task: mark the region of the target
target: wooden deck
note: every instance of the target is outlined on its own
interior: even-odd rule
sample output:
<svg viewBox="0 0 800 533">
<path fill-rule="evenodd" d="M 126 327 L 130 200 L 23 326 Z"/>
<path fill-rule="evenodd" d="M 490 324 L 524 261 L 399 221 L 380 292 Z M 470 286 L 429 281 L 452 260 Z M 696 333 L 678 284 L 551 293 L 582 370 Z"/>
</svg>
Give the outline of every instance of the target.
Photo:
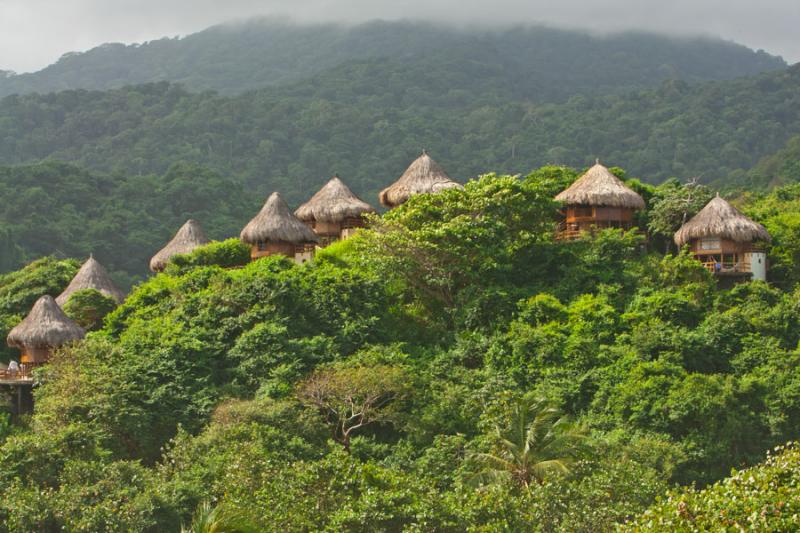
<svg viewBox="0 0 800 533">
<path fill-rule="evenodd" d="M 29 385 L 33 383 L 33 377 L 32 368 L 22 365 L 20 369 L 17 371 L 12 372 L 6 369 L 0 370 L 0 385 Z"/>
<path fill-rule="evenodd" d="M 746 261 L 740 261 L 735 263 L 731 262 L 717 263 L 719 262 L 704 262 L 703 266 L 715 275 L 724 276 L 741 276 L 752 275 L 752 270 L 750 262 Z"/>
</svg>

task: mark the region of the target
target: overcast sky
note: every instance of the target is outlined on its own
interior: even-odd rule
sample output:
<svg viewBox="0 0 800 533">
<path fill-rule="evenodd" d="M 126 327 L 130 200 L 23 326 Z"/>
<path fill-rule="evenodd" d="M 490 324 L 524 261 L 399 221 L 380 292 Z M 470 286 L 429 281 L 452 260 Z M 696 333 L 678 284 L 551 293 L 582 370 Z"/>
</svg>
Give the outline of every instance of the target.
<svg viewBox="0 0 800 533">
<path fill-rule="evenodd" d="M 53 62 L 62 54 L 69 51 L 82 51 L 105 42 L 140 42 L 164 36 L 184 35 L 223 21 L 259 15 L 282 15 L 301 22 L 339 21 L 361 22 L 378 18 L 391 19 L 414 19 L 461 24 L 503 25 L 525 23 L 536 23 L 606 32 L 629 29 L 648 30 L 673 34 L 701 34 L 718 36 L 783 56 L 789 62 L 800 62 L 800 0 L 418 0 L 0 0 L 0 68 L 21 72 L 37 70 Z"/>
</svg>

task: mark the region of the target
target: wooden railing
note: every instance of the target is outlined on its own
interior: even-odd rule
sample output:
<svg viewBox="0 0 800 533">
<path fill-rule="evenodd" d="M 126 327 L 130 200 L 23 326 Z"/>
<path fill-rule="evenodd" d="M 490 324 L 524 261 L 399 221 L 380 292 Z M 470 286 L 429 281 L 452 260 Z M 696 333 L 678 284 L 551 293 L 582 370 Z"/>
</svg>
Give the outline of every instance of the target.
<svg viewBox="0 0 800 533">
<path fill-rule="evenodd" d="M 5 369 L 0 370 L 0 381 L 33 381 L 33 371 L 35 366 L 26 365 L 22 364 L 18 370 L 13 370 Z"/>
<path fill-rule="evenodd" d="M 703 263 L 704 267 L 713 273 L 752 273 L 751 263 L 748 261 L 742 260 L 737 262 L 720 262 L 708 261 Z"/>
<path fill-rule="evenodd" d="M 606 227 L 600 226 L 594 226 L 577 229 L 567 229 L 568 225 L 562 222 L 557 227 L 555 235 L 555 240 L 572 240 L 581 238 L 584 235 L 593 235 L 605 229 L 617 229 L 623 231 L 630 231 L 630 228 L 614 228 L 610 226 Z M 647 239 L 647 235 L 641 231 L 636 231 L 640 236 Z"/>
</svg>

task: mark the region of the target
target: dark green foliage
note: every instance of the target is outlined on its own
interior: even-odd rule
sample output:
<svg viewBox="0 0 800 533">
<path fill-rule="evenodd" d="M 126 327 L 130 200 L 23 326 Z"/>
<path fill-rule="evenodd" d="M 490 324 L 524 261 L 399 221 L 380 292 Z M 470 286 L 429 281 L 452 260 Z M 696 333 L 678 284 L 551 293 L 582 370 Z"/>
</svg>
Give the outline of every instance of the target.
<svg viewBox="0 0 800 533">
<path fill-rule="evenodd" d="M 747 171 L 760 160 L 781 150 L 775 163 L 765 162 L 752 182 L 759 184 L 791 182 L 794 148 L 791 138 L 800 132 L 800 68 L 796 66 L 747 78 L 692 85 L 674 79 L 654 88 L 624 93 L 597 91 L 598 75 L 590 75 L 592 94 L 573 96 L 565 101 L 530 104 L 549 87 L 563 88 L 565 83 L 545 84 L 538 70 L 528 76 L 515 67 L 449 50 L 416 59 L 364 59 L 323 70 L 303 82 L 231 96 L 190 92 L 180 86 L 162 82 L 97 92 L 79 90 L 8 97 L 0 101 L 0 164 L 13 166 L 0 168 L 0 272 L 21 267 L 25 262 L 56 252 L 80 258 L 92 253 L 113 272 L 118 284 L 126 288 L 142 278 L 149 259 L 189 217 L 198 219 L 211 239 L 235 237 L 270 192 L 280 190 L 293 207 L 304 201 L 336 171 L 356 193 L 375 204 L 376 193 L 399 175 L 424 145 L 454 178 L 464 181 L 492 169 L 509 174 L 525 174 L 538 165 L 552 163 L 584 166 L 600 155 L 606 163 L 622 165 L 646 183 L 656 183 L 675 176 L 730 187 L 749 183 Z M 650 219 L 641 214 L 637 225 L 655 230 L 660 247 L 669 243 L 669 233 L 685 211 L 673 205 L 684 189 L 666 186 L 656 191 L 636 180 L 629 183 L 656 207 Z M 536 176 L 554 185 L 568 182 L 570 170 L 547 166 Z M 511 44 L 525 41 L 518 30 L 501 37 Z M 503 57 L 528 57 L 516 51 Z M 617 79 L 604 67 L 610 83 Z M 689 213 L 703 196 L 695 196 Z"/>
<path fill-rule="evenodd" d="M 257 211 L 259 198 L 246 197 L 237 182 L 197 165 L 181 163 L 172 164 L 163 175 L 132 176 L 128 178 L 90 174 L 73 166 L 59 163 L 42 163 L 35 165 L 0 169 L 0 196 L 6 200 L 0 207 L 0 237 L 6 230 L 13 240 L 11 244 L 21 251 L 17 261 L 27 261 L 56 252 L 74 257 L 85 257 L 92 254 L 111 271 L 116 282 L 123 287 L 129 286 L 146 272 L 149 259 L 172 238 L 177 229 L 189 218 L 197 218 L 210 238 L 223 238 L 237 233 L 249 215 Z"/>
<path fill-rule="evenodd" d="M 65 314 L 71 318 L 87 331 L 97 330 L 102 326 L 105 316 L 116 308 L 117 304 L 113 298 L 107 296 L 94 289 L 85 289 L 73 293 L 63 307 Z"/>
<path fill-rule="evenodd" d="M 229 94 L 298 80 L 343 63 L 374 58 L 386 58 L 413 64 L 422 71 L 438 71 L 438 65 L 456 62 L 484 74 L 502 77 L 508 86 L 526 95 L 533 93 L 538 99 L 565 98 L 573 93 L 647 86 L 672 78 L 691 80 L 723 79 L 781 68 L 786 64 L 779 58 L 732 43 L 711 39 L 679 39 L 636 33 L 598 37 L 579 32 L 540 27 L 518 28 L 505 31 L 460 30 L 416 22 L 372 22 L 350 28 L 337 25 L 300 26 L 270 19 L 258 19 L 213 27 L 180 39 L 163 38 L 138 45 L 106 44 L 84 53 L 67 53 L 56 63 L 36 73 L 0 76 L 0 97 L 14 93 L 45 92 L 75 88 L 105 89 L 156 81 L 179 82 L 196 91 L 212 89 Z M 474 77 L 472 83 L 482 83 L 482 77 Z"/>
<path fill-rule="evenodd" d="M 776 448 L 764 463 L 749 469 L 733 472 L 731 476 L 701 491 L 691 488 L 671 491 L 668 495 L 647 511 L 621 529 L 623 531 L 674 531 L 678 532 L 723 530 L 784 531 L 797 530 L 800 525 L 798 510 L 800 506 L 800 478 L 800 453 L 795 444 Z"/>
<path fill-rule="evenodd" d="M 525 178 L 487 175 L 459 190 L 415 198 L 350 239 L 330 247 L 302 267 L 283 257 L 264 258 L 239 268 L 224 268 L 247 250 L 233 241 L 212 244 L 177 260 L 166 271 L 141 284 L 83 343 L 60 351 L 40 373 L 34 415 L 0 442 L 0 513 L 7 530 L 178 530 L 207 501 L 227 514 L 247 517 L 259 530 L 370 531 L 607 531 L 643 512 L 670 483 L 709 485 L 737 468 L 759 463 L 769 447 L 798 438 L 800 425 L 800 293 L 756 281 L 721 290 L 708 271 L 685 251 L 673 256 L 647 249 L 637 231 L 606 230 L 573 242 L 553 241 L 553 195 L 577 176 L 574 170 L 547 166 Z M 777 257 L 791 258 L 795 193 L 788 187 L 745 204 L 765 223 L 786 225 L 776 238 Z M 32 298 L 35 285 L 56 277 L 65 285 L 77 265 L 46 260 L 0 279 L 22 292 L 0 292 L 10 303 Z M 514 417 L 515 398 L 545 398 L 544 416 Z M 493 456 L 493 482 L 474 488 L 474 457 Z M 652 206 L 664 190 L 639 186 Z M 792 278 L 790 260 L 782 260 L 781 284 Z M 576 434 L 565 420 L 584 428 Z"/>
<path fill-rule="evenodd" d="M 779 150 L 800 130 L 798 115 L 798 67 L 754 77 L 692 86 L 680 81 L 667 82 L 656 88 L 624 94 L 576 96 L 565 102 L 531 106 L 527 98 L 505 95 L 506 82 L 489 88 L 472 83 L 484 73 L 465 74 L 458 63 L 441 68 L 452 69 L 453 80 L 440 68 L 417 70 L 413 65 L 374 60 L 365 64 L 349 64 L 296 85 L 226 97 L 210 93 L 192 94 L 177 86 L 162 83 L 129 87 L 105 92 L 69 91 L 47 95 L 11 96 L 0 101 L 0 136 L 9 140 L 0 146 L 0 163 L 17 165 L 47 158 L 69 161 L 97 171 L 129 176 L 165 173 L 175 161 L 186 161 L 219 171 L 261 197 L 274 190 L 281 190 L 293 206 L 304 200 L 334 172 L 339 172 L 355 192 L 373 201 L 377 192 L 398 176 L 425 145 L 454 178 L 465 179 L 493 169 L 503 173 L 524 173 L 540 165 L 553 163 L 583 166 L 599 155 L 608 163 L 620 165 L 647 182 L 656 183 L 670 177 L 739 184 L 749 167 Z"/>
<path fill-rule="evenodd" d="M 250 260 L 250 247 L 242 242 L 237 238 L 233 238 L 220 242 L 213 242 L 209 244 L 198 248 L 190 254 L 178 254 L 171 259 L 171 263 L 177 267 L 179 271 L 199 266 L 219 266 L 224 268 L 241 267 L 246 265 Z"/>
<path fill-rule="evenodd" d="M 712 193 L 708 188 L 692 181 L 682 185 L 678 180 L 670 179 L 658 186 L 649 202 L 651 208 L 648 214 L 647 229 L 664 244 L 664 250 L 668 251 L 674 246 L 673 237 L 675 232 L 705 206 L 712 197 Z"/>
<path fill-rule="evenodd" d="M 800 135 L 790 138 L 785 146 L 774 154 L 764 158 L 748 172 L 747 179 L 743 185 L 749 188 L 761 188 L 782 186 L 800 182 Z"/>
<path fill-rule="evenodd" d="M 77 272 L 79 265 L 77 261 L 71 260 L 59 261 L 49 256 L 31 263 L 19 271 L 0 276 L 0 360 L 7 361 L 11 357 L 18 358 L 17 350 L 8 348 L 5 343 L 8 332 L 26 316 L 38 298 L 44 295 L 58 296 L 66 287 Z"/>
</svg>

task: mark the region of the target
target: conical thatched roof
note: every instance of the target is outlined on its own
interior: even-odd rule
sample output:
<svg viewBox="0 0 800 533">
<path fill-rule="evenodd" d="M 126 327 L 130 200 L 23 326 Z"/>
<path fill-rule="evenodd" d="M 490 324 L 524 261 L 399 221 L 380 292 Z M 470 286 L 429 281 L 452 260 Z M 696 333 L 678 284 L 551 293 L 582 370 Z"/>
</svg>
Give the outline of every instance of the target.
<svg viewBox="0 0 800 533">
<path fill-rule="evenodd" d="M 370 205 L 359 198 L 344 184 L 338 176 L 334 176 L 307 202 L 303 204 L 295 211 L 295 215 L 302 221 L 311 221 L 339 223 L 348 218 L 356 218 L 366 213 L 374 213 L 375 209 Z"/>
<path fill-rule="evenodd" d="M 106 269 L 96 260 L 91 256 L 83 265 L 66 289 L 55 300 L 59 306 L 63 306 L 72 294 L 78 291 L 86 289 L 94 289 L 113 299 L 119 304 L 124 300 L 124 295 L 113 283 Z"/>
<path fill-rule="evenodd" d="M 7 339 L 8 345 L 20 348 L 56 348 L 73 341 L 82 339 L 85 335 L 85 331 L 68 317 L 64 313 L 51 296 L 46 295 L 39 298 L 26 318 L 9 332 Z"/>
<path fill-rule="evenodd" d="M 398 206 L 408 200 L 412 195 L 439 192 L 446 189 L 463 187 L 459 184 L 453 181 L 444 171 L 424 150 L 422 155 L 413 162 L 399 179 L 391 185 L 380 192 L 379 199 L 381 204 L 390 208 Z"/>
<path fill-rule="evenodd" d="M 198 222 L 194 220 L 190 219 L 181 227 L 170 242 L 156 254 L 153 257 L 150 262 L 150 269 L 156 273 L 164 269 L 169 261 L 174 255 L 191 253 L 193 250 L 210 242 L 206 237 Z"/>
<path fill-rule="evenodd" d="M 570 205 L 580 205 L 610 207 L 621 207 L 635 209 L 644 209 L 645 203 L 640 195 L 626 186 L 620 179 L 615 176 L 604 166 L 598 162 L 568 188 L 557 195 L 554 200 Z"/>
<path fill-rule="evenodd" d="M 293 214 L 278 192 L 274 192 L 269 197 L 259 213 L 245 226 L 240 235 L 242 241 L 251 244 L 267 241 L 287 242 L 296 244 L 305 243 L 313 243 L 318 241 L 316 234 L 304 223 Z"/>
<path fill-rule="evenodd" d="M 738 242 L 771 241 L 771 237 L 764 227 L 748 218 L 724 199 L 717 195 L 706 206 L 675 233 L 674 240 L 678 246 L 682 246 L 689 241 L 706 237 L 717 237 Z"/>
</svg>

